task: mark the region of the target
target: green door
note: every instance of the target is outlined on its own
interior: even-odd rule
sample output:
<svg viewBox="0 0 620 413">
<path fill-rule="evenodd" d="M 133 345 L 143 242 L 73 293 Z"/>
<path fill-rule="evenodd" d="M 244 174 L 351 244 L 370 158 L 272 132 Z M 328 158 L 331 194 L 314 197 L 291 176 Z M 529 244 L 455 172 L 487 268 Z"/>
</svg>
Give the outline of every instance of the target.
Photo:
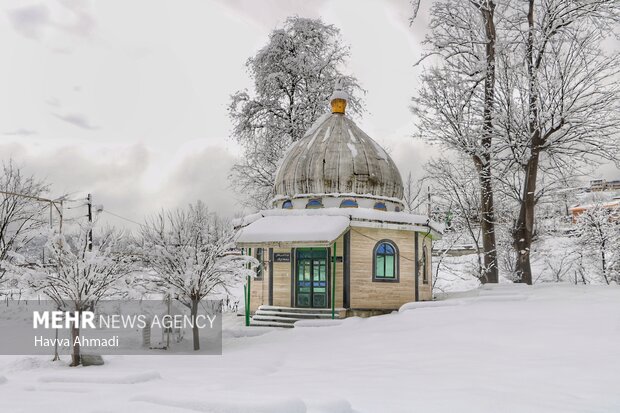
<svg viewBox="0 0 620 413">
<path fill-rule="evenodd" d="M 296 253 L 296 307 L 319 308 L 326 308 L 328 305 L 328 293 L 327 260 L 327 249 L 298 249 Z"/>
</svg>

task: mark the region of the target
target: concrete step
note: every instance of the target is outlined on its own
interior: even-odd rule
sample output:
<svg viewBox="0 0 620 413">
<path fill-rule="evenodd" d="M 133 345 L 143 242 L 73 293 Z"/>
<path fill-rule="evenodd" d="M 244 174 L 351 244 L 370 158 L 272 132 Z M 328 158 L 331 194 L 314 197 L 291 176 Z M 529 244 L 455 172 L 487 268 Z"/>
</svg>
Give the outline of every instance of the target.
<svg viewBox="0 0 620 413">
<path fill-rule="evenodd" d="M 250 326 L 272 327 L 290 328 L 294 328 L 294 324 L 290 323 L 285 323 L 273 321 L 266 321 L 256 320 L 256 321 L 252 319 Z"/>
<path fill-rule="evenodd" d="M 287 307 L 273 306 L 263 305 L 258 308 L 257 312 L 262 311 L 278 312 L 282 313 L 295 314 L 306 314 L 327 315 L 331 316 L 332 310 L 331 308 L 305 308 Z M 343 318 L 346 314 L 346 309 L 342 308 L 336 308 L 335 311 L 336 315 L 340 314 Z"/>
<path fill-rule="evenodd" d="M 261 321 L 272 321 L 284 323 L 292 323 L 290 324 L 300 320 L 297 318 L 281 317 L 273 316 L 269 316 L 261 314 L 257 314 L 252 317 L 252 320 Z"/>
<path fill-rule="evenodd" d="M 252 318 L 251 325 L 258 326 L 285 327 L 293 327 L 294 323 L 300 320 L 330 320 L 332 312 L 331 308 L 297 308 L 274 306 L 268 306 L 264 305 L 259 307 Z M 336 318 L 341 319 L 346 316 L 346 310 L 339 307 L 336 311 Z"/>
<path fill-rule="evenodd" d="M 273 316 L 288 317 L 298 319 L 308 319 L 323 318 L 327 319 L 327 318 L 331 319 L 331 313 L 308 313 L 290 312 L 266 310 L 260 310 L 256 312 L 256 314 Z M 336 317 L 338 317 L 338 312 L 336 312 Z"/>
</svg>

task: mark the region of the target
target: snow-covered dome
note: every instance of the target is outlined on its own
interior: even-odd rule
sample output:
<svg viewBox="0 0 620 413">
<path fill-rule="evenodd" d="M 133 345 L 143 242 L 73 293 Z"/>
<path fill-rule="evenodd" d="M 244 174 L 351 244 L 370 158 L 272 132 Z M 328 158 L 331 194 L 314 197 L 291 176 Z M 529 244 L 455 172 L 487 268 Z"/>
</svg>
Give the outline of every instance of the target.
<svg viewBox="0 0 620 413">
<path fill-rule="evenodd" d="M 366 207 L 396 211 L 402 210 L 403 185 L 400 173 L 393 161 L 386 151 L 357 126 L 350 118 L 345 115 L 346 95 L 342 90 L 336 90 L 332 96 L 332 113 L 324 115 L 316 121 L 303 137 L 292 146 L 281 163 L 276 176 L 274 205 L 285 208 L 330 207 Z M 314 205 L 308 204 L 308 200 L 314 200 Z"/>
</svg>

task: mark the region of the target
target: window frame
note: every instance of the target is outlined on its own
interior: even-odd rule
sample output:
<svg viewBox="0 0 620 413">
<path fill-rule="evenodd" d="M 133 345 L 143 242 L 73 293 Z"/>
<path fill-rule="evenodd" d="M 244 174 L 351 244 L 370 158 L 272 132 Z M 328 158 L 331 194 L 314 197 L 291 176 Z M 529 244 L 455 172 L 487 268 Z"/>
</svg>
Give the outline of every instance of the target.
<svg viewBox="0 0 620 413">
<path fill-rule="evenodd" d="M 358 208 L 359 206 L 357 200 L 349 198 L 347 198 L 342 200 L 339 207 L 342 208 Z M 345 203 L 351 203 L 351 205 L 345 205 Z"/>
<path fill-rule="evenodd" d="M 324 207 L 321 198 L 312 198 L 308 200 L 306 204 L 305 209 L 319 209 Z M 309 204 L 313 202 L 318 202 L 318 204 L 316 205 L 311 205 Z"/>
<path fill-rule="evenodd" d="M 387 212 L 387 205 L 385 202 L 381 201 L 374 202 L 373 209 L 376 210 Z M 378 207 L 379 206 L 381 207 Z"/>
<path fill-rule="evenodd" d="M 372 256 L 372 282 L 387 282 L 398 283 L 400 280 L 400 253 L 397 244 L 393 241 L 389 239 L 382 239 L 376 243 L 373 249 Z M 376 271 L 377 257 L 377 249 L 383 244 L 387 244 L 391 246 L 394 250 L 394 277 L 377 277 Z"/>
<path fill-rule="evenodd" d="M 255 248 L 254 258 L 259 262 L 259 264 L 256 269 L 256 275 L 255 280 L 260 281 L 264 280 L 264 274 L 265 270 L 264 265 L 265 262 L 264 257 L 264 253 L 265 249 L 258 247 L 260 248 Z"/>
</svg>

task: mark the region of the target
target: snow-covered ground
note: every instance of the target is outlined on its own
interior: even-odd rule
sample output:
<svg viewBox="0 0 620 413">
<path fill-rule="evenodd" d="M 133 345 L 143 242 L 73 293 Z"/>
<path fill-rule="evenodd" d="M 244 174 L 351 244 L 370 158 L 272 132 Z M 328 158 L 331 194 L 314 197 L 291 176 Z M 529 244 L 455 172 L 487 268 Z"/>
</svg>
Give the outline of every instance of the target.
<svg viewBox="0 0 620 413">
<path fill-rule="evenodd" d="M 63 363 L 51 363 L 47 357 L 0 357 L 0 412 L 196 412 L 238 413 L 361 412 L 616 412 L 620 411 L 620 352 L 620 286 L 554 284 L 530 286 L 505 284 L 442 296 L 440 301 L 409 305 L 399 313 L 367 319 L 351 318 L 337 325 L 277 330 L 241 327 L 242 318 L 230 315 L 225 321 L 224 354 L 220 356 L 108 356 L 105 366 L 69 368 Z"/>
</svg>

